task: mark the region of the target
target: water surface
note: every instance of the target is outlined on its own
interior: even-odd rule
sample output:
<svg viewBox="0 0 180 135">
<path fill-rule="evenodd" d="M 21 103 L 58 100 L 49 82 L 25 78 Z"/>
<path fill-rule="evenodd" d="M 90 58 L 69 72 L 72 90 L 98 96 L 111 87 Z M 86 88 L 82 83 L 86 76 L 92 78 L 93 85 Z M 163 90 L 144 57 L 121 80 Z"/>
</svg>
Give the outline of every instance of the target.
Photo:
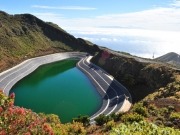
<svg viewBox="0 0 180 135">
<path fill-rule="evenodd" d="M 99 94 L 89 80 L 80 70 L 75 67 L 77 60 L 73 60 L 67 59 L 69 60 L 64 60 L 59 62 L 53 63 L 46 65 L 40 67 L 32 73 L 18 82 L 12 89 L 11 92 L 14 92 L 16 96 L 15 99 L 15 105 L 27 108 L 32 110 L 38 113 L 43 112 L 47 114 L 52 114 L 50 113 L 56 114 L 59 116 L 62 123 L 69 122 L 75 117 L 79 115 L 91 115 L 97 111 L 100 107 L 102 103 L 102 100 Z"/>
</svg>

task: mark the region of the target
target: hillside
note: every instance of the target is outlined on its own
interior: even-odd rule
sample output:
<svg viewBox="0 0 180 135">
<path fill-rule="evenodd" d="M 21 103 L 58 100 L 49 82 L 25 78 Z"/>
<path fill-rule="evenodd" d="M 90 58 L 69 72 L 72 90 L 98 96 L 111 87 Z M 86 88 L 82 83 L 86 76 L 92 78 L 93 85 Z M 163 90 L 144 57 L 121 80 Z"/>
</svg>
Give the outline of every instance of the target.
<svg viewBox="0 0 180 135">
<path fill-rule="evenodd" d="M 180 76 L 180 71 L 159 63 L 147 60 L 148 61 L 145 60 L 127 55 L 115 53 L 106 49 L 107 50 L 103 50 L 95 55 L 92 60 L 92 62 L 106 70 L 107 72 L 113 76 L 126 87 L 127 87 L 131 94 L 134 102 L 135 102 L 139 101 L 143 99 L 148 95 L 156 91 L 160 88 L 166 86 L 170 83 L 175 82 L 176 75 Z M 176 89 L 180 91 L 180 87 L 177 88 L 179 89 Z"/>
<path fill-rule="evenodd" d="M 10 15 L 4 12 L 0 11 L 0 72 L 18 63 L 16 61 L 20 62 L 25 59 L 32 57 L 58 52 L 71 51 L 86 51 L 90 53 L 92 53 L 98 50 L 98 47 L 95 45 L 82 39 L 77 39 L 73 36 L 69 34 L 64 30 L 57 25 L 49 22 L 45 22 L 32 15 L 28 14 Z"/>
<path fill-rule="evenodd" d="M 180 67 L 180 55 L 176 53 L 172 52 L 171 52 L 169 53 L 168 53 L 164 55 L 157 58 L 156 59 L 156 60 L 164 62 L 177 66 L 179 69 Z"/>
<path fill-rule="evenodd" d="M 89 125 L 87 117 L 81 117 L 74 119 L 75 121 L 71 123 L 63 124 L 59 120 L 58 116 L 54 115 L 37 114 L 27 109 L 18 107 L 13 105 L 14 101 L 14 96 L 13 94 L 7 97 L 0 90 L 0 134 L 24 134 L 28 135 L 33 134 L 82 134 L 110 134 L 114 135 L 119 134 L 143 134 L 166 134 L 168 135 L 180 133 L 180 71 L 170 67 L 166 64 L 159 63 L 155 61 L 147 60 L 136 57 L 126 53 L 118 52 L 101 47 L 101 49 L 96 45 L 85 40 L 81 39 L 77 39 L 55 24 L 49 22 L 45 22 L 30 14 L 14 15 L 10 15 L 0 11 L 0 72 L 13 66 L 28 58 L 59 52 L 72 51 L 85 51 L 94 55 L 92 62 L 101 67 L 116 78 L 120 82 L 129 90 L 132 96 L 134 104 L 130 111 L 126 113 L 113 114 L 109 116 L 100 115 L 96 120 L 96 125 Z M 171 59 L 177 58 L 171 55 L 167 58 L 173 60 Z"/>
<path fill-rule="evenodd" d="M 105 125 L 95 132 L 103 132 L 109 128 L 110 128 L 110 133 L 116 134 L 120 133 L 125 134 L 131 134 L 133 130 L 134 134 L 142 134 L 142 130 L 144 134 L 155 134 L 153 132 L 158 132 L 159 131 L 154 131 L 154 128 L 148 130 L 153 130 L 151 132 L 147 132 L 142 128 L 148 129 L 148 124 L 152 126 L 151 123 L 153 123 L 161 127 L 172 127 L 180 129 L 180 70 L 175 69 L 168 65 L 156 62 L 127 55 L 127 54 L 115 52 L 106 48 L 105 50 L 102 50 L 93 57 L 92 62 L 101 67 L 113 76 L 127 88 L 132 96 L 134 104 L 130 111 L 124 114 L 118 114 L 112 122 L 112 118 L 102 117 L 100 121 L 104 120 Z M 120 124 L 115 123 L 117 116 Z M 170 129 L 168 129 L 167 134 L 174 134 L 170 133 Z M 143 119 L 147 119 L 145 123 L 140 123 L 145 120 Z M 140 132 L 138 128 L 142 129 Z M 134 133 L 134 128 L 136 130 Z M 159 132 L 159 134 L 163 134 Z M 141 126 L 144 125 L 145 127 Z"/>
</svg>

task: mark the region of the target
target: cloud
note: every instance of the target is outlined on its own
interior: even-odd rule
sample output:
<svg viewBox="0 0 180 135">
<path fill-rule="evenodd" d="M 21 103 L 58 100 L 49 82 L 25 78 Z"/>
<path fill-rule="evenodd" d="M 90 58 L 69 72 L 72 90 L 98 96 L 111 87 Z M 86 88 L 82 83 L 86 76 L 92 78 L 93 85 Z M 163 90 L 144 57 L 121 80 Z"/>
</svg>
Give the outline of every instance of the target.
<svg viewBox="0 0 180 135">
<path fill-rule="evenodd" d="M 51 6 L 37 5 L 33 5 L 32 8 L 48 9 L 61 10 L 96 10 L 96 8 L 90 7 L 75 6 L 61 6 L 57 7 L 55 6 Z"/>
<path fill-rule="evenodd" d="M 167 7 L 165 8 L 159 7 L 161 8 L 155 8 L 153 9 L 136 12 L 130 13 L 116 14 L 102 15 L 93 17 L 85 18 L 65 18 L 58 21 L 55 23 L 61 24 L 61 25 L 69 30 L 75 30 L 80 31 L 84 28 L 88 30 L 91 26 L 91 31 L 96 30 L 96 26 L 98 28 L 120 28 L 139 29 L 157 30 L 176 31 L 180 31 L 180 8 Z M 55 18 L 50 18 L 46 17 L 46 20 L 49 19 L 53 20 Z"/>
<path fill-rule="evenodd" d="M 48 22 L 52 22 L 58 24 L 61 28 L 61 24 L 57 23 L 58 22 L 60 21 L 58 20 L 63 20 L 64 19 L 64 15 L 63 14 L 59 14 L 50 12 L 33 12 L 30 14 L 32 14 L 38 17 L 43 20 Z M 54 18 L 52 19 L 46 19 L 48 18 Z"/>
<path fill-rule="evenodd" d="M 122 51 L 126 51 L 139 56 L 152 57 L 153 51 L 157 57 L 169 52 L 175 52 L 180 53 L 180 37 L 179 39 L 180 31 L 180 8 L 177 8 L 180 2 L 180 1 L 175 1 L 168 7 L 156 7 L 152 9 L 137 12 L 129 13 L 115 14 L 103 15 L 86 18 L 67 18 L 64 16 L 53 16 L 50 14 L 51 17 L 45 16 L 38 16 L 42 19 L 47 21 L 51 21 L 59 25 L 67 31 L 71 33 L 77 37 L 84 37 L 89 40 L 100 45 L 108 47 L 112 49 Z"/>
<path fill-rule="evenodd" d="M 78 33 L 74 31 L 73 35 L 78 35 L 78 37 L 82 37 L 91 41 L 99 45 L 102 45 L 115 50 L 123 51 L 131 53 L 131 54 L 140 56 L 145 57 L 152 58 L 152 54 L 155 53 L 155 57 L 162 55 L 169 52 L 175 52 L 180 53 L 180 45 L 179 47 L 180 41 L 180 37 L 179 39 L 180 32 L 174 31 L 170 31 L 150 30 L 139 29 L 115 28 L 108 29 L 104 28 L 98 28 L 100 29 L 95 32 L 89 32 L 85 31 L 79 32 Z"/>
<path fill-rule="evenodd" d="M 135 28 L 146 29 L 165 30 L 173 30 L 180 31 L 180 9 L 170 8 L 157 8 L 155 9 L 147 10 L 138 12 L 122 14 L 115 14 L 98 16 L 94 18 L 87 18 L 74 20 L 74 22 L 78 21 L 80 23 L 87 22 L 84 24 L 92 25 L 90 26 L 103 27 L 116 27 Z"/>
<path fill-rule="evenodd" d="M 63 17 L 63 15 L 62 14 L 58 14 L 49 12 L 41 12 L 43 13 L 37 12 L 36 12 L 32 13 L 32 14 L 41 18 L 44 17 L 48 17 L 46 16 L 51 17 L 55 17 L 53 18 L 58 17 Z M 43 18 L 43 20 L 44 20 L 44 19 Z"/>
<path fill-rule="evenodd" d="M 180 0 L 174 0 L 174 2 L 170 5 L 176 7 L 180 7 Z"/>
</svg>

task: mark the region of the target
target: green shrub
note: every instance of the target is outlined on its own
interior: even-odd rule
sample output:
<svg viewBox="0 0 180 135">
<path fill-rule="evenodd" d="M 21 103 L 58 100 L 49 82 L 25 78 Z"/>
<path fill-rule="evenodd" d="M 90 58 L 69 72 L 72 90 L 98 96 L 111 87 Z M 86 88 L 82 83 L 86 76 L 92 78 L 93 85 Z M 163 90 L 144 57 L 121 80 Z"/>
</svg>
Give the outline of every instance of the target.
<svg viewBox="0 0 180 135">
<path fill-rule="evenodd" d="M 179 119 L 180 121 L 180 112 L 173 112 L 172 114 L 171 112 L 170 119 L 172 121 L 176 120 L 174 119 Z"/>
<path fill-rule="evenodd" d="M 174 111 L 174 106 L 170 106 L 172 105 L 168 106 L 168 111 L 170 112 Z"/>
<path fill-rule="evenodd" d="M 134 105 L 133 108 L 133 112 L 135 112 L 145 117 L 147 117 L 148 113 L 147 108 L 142 106 L 144 105 L 142 103 L 138 103 Z"/>
<path fill-rule="evenodd" d="M 166 114 L 169 112 L 167 108 L 164 107 L 164 108 L 159 109 L 159 112 L 161 115 Z"/>
<path fill-rule="evenodd" d="M 159 116 L 155 119 L 163 122 L 164 121 L 164 117 L 163 116 Z"/>
<path fill-rule="evenodd" d="M 87 130 L 88 134 L 92 134 L 93 135 L 93 134 L 99 127 L 95 125 L 90 125 L 92 126 L 89 126 Z"/>
<path fill-rule="evenodd" d="M 100 115 L 96 118 L 95 119 L 96 124 L 100 126 L 101 126 L 108 122 L 110 118 L 109 116 L 104 116 L 106 115 L 102 114 Z"/>
<path fill-rule="evenodd" d="M 143 100 L 143 106 L 148 107 L 149 106 L 149 102 L 145 100 L 144 102 Z"/>
<path fill-rule="evenodd" d="M 148 107 L 149 110 L 156 110 L 157 109 L 155 105 L 154 104 L 150 104 Z"/>
<path fill-rule="evenodd" d="M 172 127 L 173 125 L 174 124 L 170 121 L 166 121 L 164 124 L 165 126 Z"/>
<path fill-rule="evenodd" d="M 47 122 L 52 123 L 59 124 L 60 122 L 60 120 L 58 116 L 54 114 L 50 114 L 46 115 L 46 118 Z"/>
<path fill-rule="evenodd" d="M 145 119 L 144 118 L 142 115 L 135 113 L 128 113 L 130 114 L 126 114 L 122 116 L 121 120 L 126 123 L 128 122 L 132 123 L 133 122 L 139 122 Z"/>
<path fill-rule="evenodd" d="M 110 122 L 109 120 L 105 126 L 105 130 L 108 131 L 112 129 L 114 126 L 115 128 L 115 124 L 114 120 L 111 120 Z"/>
<path fill-rule="evenodd" d="M 118 125 L 118 126 L 114 128 L 110 131 L 110 135 L 178 135 L 180 134 L 180 130 L 171 128 L 169 127 L 160 127 L 152 123 L 151 123 L 144 121 L 140 121 L 142 122 L 125 123 L 127 124 L 122 123 Z"/>
<path fill-rule="evenodd" d="M 78 118 L 74 118 L 73 121 L 83 123 L 84 126 L 86 126 L 90 125 L 90 121 L 88 116 L 78 116 Z"/>
<path fill-rule="evenodd" d="M 68 129 L 67 127 L 68 133 L 70 135 L 85 135 L 86 133 L 86 132 L 85 128 L 84 128 L 82 123 L 77 122 L 72 122 L 74 123 L 70 124 L 71 123 L 67 124 Z"/>
<path fill-rule="evenodd" d="M 118 114 L 112 113 L 110 116 L 111 120 L 114 120 L 115 122 L 120 121 L 121 118 L 124 113 L 116 113 Z"/>
<path fill-rule="evenodd" d="M 163 125 L 163 122 L 160 120 L 155 120 L 155 122 L 154 123 L 158 126 Z"/>
</svg>

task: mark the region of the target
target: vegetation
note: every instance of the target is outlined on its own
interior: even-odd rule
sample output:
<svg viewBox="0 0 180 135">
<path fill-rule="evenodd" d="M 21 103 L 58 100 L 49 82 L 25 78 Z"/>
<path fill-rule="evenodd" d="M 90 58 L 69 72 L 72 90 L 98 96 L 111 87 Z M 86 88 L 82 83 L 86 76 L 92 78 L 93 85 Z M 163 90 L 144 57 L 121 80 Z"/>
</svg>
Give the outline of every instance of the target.
<svg viewBox="0 0 180 135">
<path fill-rule="evenodd" d="M 27 58 L 56 52 L 71 51 L 77 50 L 82 51 L 86 50 L 96 52 L 93 62 L 100 66 L 114 76 L 118 81 L 123 83 L 130 91 L 135 102 L 132 108 L 129 112 L 125 113 L 112 114 L 108 116 L 101 115 L 95 119 L 96 125 L 89 125 L 89 120 L 88 116 L 79 116 L 78 118 L 74 118 L 72 123 L 62 124 L 58 116 L 51 114 L 46 115 L 42 113 L 37 114 L 31 110 L 15 106 L 13 105 L 15 96 L 13 93 L 8 97 L 4 95 L 2 91 L 0 91 L 0 135 L 13 134 L 22 134 L 26 135 L 37 134 L 58 134 L 62 135 L 97 134 L 110 134 L 114 135 L 118 134 L 127 135 L 133 134 L 137 135 L 145 134 L 149 135 L 153 134 L 178 135 L 180 134 L 180 72 L 165 66 L 157 64 L 145 63 L 138 62 L 132 58 L 128 58 L 102 51 L 98 52 L 98 46 L 82 39 L 77 39 L 63 30 L 55 24 L 51 23 L 46 23 L 35 17 L 27 14 L 23 15 L 9 15 L 0 11 L 0 71 L 10 67 Z M 95 46 L 95 51 L 90 47 Z"/>
<path fill-rule="evenodd" d="M 175 92 L 165 96 L 166 98 L 160 96 L 162 91 L 151 94 L 144 99 L 140 102 L 134 104 L 130 111 L 126 113 L 114 113 L 108 116 L 106 116 L 103 114 L 95 119 L 96 125 L 89 125 L 89 120 L 88 116 L 79 116 L 78 118 L 74 118 L 72 123 L 62 124 L 58 116 L 53 114 L 46 115 L 42 113 L 37 114 L 28 109 L 23 108 L 19 107 L 13 105 L 15 96 L 16 95 L 12 94 L 8 97 L 4 95 L 2 91 L 0 93 L 0 134 L 4 135 L 9 134 L 25 134 L 29 135 L 34 134 L 60 134 L 65 135 L 70 134 L 71 135 L 78 134 L 76 135 L 83 134 L 113 134 L 111 135 L 118 134 L 136 134 L 145 134 L 149 135 L 154 134 L 167 134 L 178 135 L 180 131 L 180 113 L 179 104 L 180 106 L 179 100 L 176 95 L 177 91 L 177 85 L 174 86 L 173 84 L 178 84 L 180 83 L 172 83 L 173 87 L 168 85 L 164 93 L 172 87 Z M 177 82 L 179 81 L 176 79 Z"/>
<path fill-rule="evenodd" d="M 122 121 L 126 123 L 129 122 L 129 123 L 138 122 L 142 121 L 144 119 L 142 115 L 135 113 L 128 113 L 130 114 L 123 115 L 121 119 L 122 119 Z"/>
<path fill-rule="evenodd" d="M 169 97 L 169 94 L 175 94 L 175 96 L 179 96 L 180 87 L 179 84 L 180 80 L 176 80 L 176 76 L 180 75 L 179 71 L 165 64 L 155 62 L 131 56 L 127 56 L 121 55 L 114 51 L 106 49 L 107 50 L 102 50 L 93 57 L 91 61 L 102 68 L 106 71 L 113 76 L 127 88 L 132 96 L 133 100 L 133 103 L 137 102 L 144 99 L 148 95 L 157 91 L 161 88 L 163 92 L 158 96 L 165 97 Z M 104 57 L 104 55 L 105 51 L 107 55 L 108 53 L 107 57 Z M 166 90 L 169 89 L 169 91 Z"/>
<path fill-rule="evenodd" d="M 95 132 L 105 134 L 103 133 L 112 134 L 120 134 L 124 135 L 137 134 L 145 134 L 149 135 L 154 134 L 161 134 L 163 133 L 168 135 L 173 134 L 175 135 L 180 133 L 180 114 L 179 110 L 176 110 L 177 108 L 173 106 L 169 106 L 165 107 L 162 108 L 157 106 L 152 102 L 146 100 L 141 102 L 134 104 L 132 108 L 129 112 L 125 113 L 111 114 L 110 116 L 100 115 L 100 116 L 96 118 L 96 125 L 101 127 L 92 126 L 92 127 L 87 129 L 87 133 L 90 133 Z"/>
<path fill-rule="evenodd" d="M 148 115 L 148 112 L 146 107 L 144 107 L 142 103 L 139 103 L 135 104 L 133 108 L 133 112 L 135 112 L 145 117 L 149 116 Z"/>
<path fill-rule="evenodd" d="M 97 125 L 101 126 L 108 122 L 109 120 L 109 116 L 104 116 L 106 115 L 103 114 L 99 115 L 99 117 L 95 118 L 95 121 Z"/>
<path fill-rule="evenodd" d="M 180 120 L 179 113 L 174 111 L 173 107 L 169 107 L 169 109 L 158 109 L 152 105 L 147 105 L 145 102 L 141 103 L 135 104 L 131 111 L 128 113 L 111 114 L 110 116 L 100 115 L 97 119 L 96 117 L 96 122 L 97 126 L 95 125 L 89 125 L 89 120 L 87 116 L 80 116 L 74 119 L 73 123 L 62 124 L 57 116 L 53 114 L 44 115 L 43 113 L 37 114 L 28 109 L 18 107 L 13 105 L 15 96 L 13 92 L 9 97 L 4 95 L 2 91 L 0 93 L 0 134 L 4 135 L 9 134 L 22 134 L 26 135 L 37 134 L 60 134 L 65 135 L 70 134 L 74 135 L 95 133 L 102 134 L 131 134 L 160 134 L 165 134 L 169 135 L 170 134 L 175 135 L 180 133 L 180 131 L 177 127 L 171 128 L 166 126 L 161 123 L 161 125 L 156 125 L 157 118 L 155 124 L 148 122 L 147 118 L 148 118 L 144 110 L 148 110 L 148 115 L 154 115 L 154 111 L 157 115 L 159 120 L 165 119 L 163 117 L 159 118 L 159 113 L 162 116 L 169 113 L 169 120 L 172 122 Z M 139 110 L 136 108 L 142 108 Z M 100 125 L 102 127 L 96 127 Z"/>
<path fill-rule="evenodd" d="M 58 134 L 65 135 L 70 134 L 74 135 L 85 134 L 86 132 L 85 128 L 84 128 L 82 123 L 76 122 L 65 124 L 61 124 L 59 119 L 57 115 L 52 114 L 48 115 L 41 114 L 43 113 L 37 114 L 28 109 L 18 107 L 13 105 L 15 96 L 16 95 L 12 94 L 8 97 L 4 95 L 2 91 L 0 91 L 0 135 L 11 135 L 20 134 L 27 135 L 36 134 L 40 134 L 45 135 L 45 134 L 49 135 Z"/>
<path fill-rule="evenodd" d="M 165 87 L 159 89 L 155 96 L 155 98 L 163 98 L 170 97 L 170 96 L 175 98 L 180 99 L 180 92 L 179 94 L 180 90 L 180 81 L 173 81 L 175 82 L 170 83 Z"/>
<path fill-rule="evenodd" d="M 122 123 L 118 125 L 116 126 L 118 127 L 113 128 L 111 132 L 110 130 L 110 135 L 118 135 L 116 134 L 125 135 L 163 135 L 161 134 L 166 135 L 176 135 L 180 134 L 180 131 L 176 129 L 176 130 L 172 128 L 166 127 L 160 127 L 152 123 L 149 123 L 145 121 L 141 121 L 137 123 L 138 122 L 135 122 L 126 124 Z"/>
<path fill-rule="evenodd" d="M 4 12 L 0 11 L 0 72 L 17 64 L 25 59 L 38 56 L 55 53 L 59 52 L 74 51 L 86 51 L 90 53 L 92 53 L 98 49 L 96 45 L 94 48 L 94 44 L 88 42 L 82 39 L 77 39 L 73 36 L 69 34 L 57 25 L 53 23 L 47 22 L 45 22 L 32 15 L 28 14 L 12 15 L 10 15 Z"/>
<path fill-rule="evenodd" d="M 83 123 L 84 126 L 89 126 L 90 125 L 90 121 L 89 116 L 80 116 L 82 115 L 78 116 L 78 118 L 74 118 L 73 120 L 74 122 L 78 122 Z"/>
</svg>

